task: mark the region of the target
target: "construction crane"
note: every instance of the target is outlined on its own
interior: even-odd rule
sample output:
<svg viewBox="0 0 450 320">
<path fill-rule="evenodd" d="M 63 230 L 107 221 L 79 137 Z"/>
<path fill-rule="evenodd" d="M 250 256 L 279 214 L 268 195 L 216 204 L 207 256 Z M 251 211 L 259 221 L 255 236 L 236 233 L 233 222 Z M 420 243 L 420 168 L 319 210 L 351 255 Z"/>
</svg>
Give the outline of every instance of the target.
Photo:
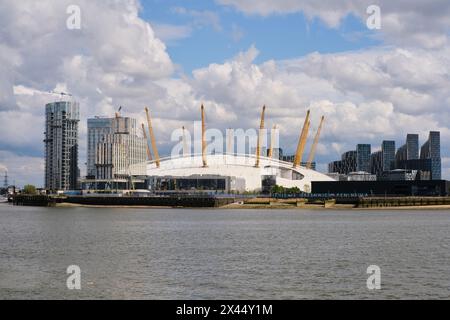
<svg viewBox="0 0 450 320">
<path fill-rule="evenodd" d="M 311 169 L 312 167 L 312 163 L 314 159 L 321 132 L 322 130 L 325 117 L 323 115 L 322 117 L 317 132 L 315 136 L 307 162 L 306 167 L 307 169 Z"/>
<path fill-rule="evenodd" d="M 297 148 L 294 160 L 293 168 L 297 167 L 301 164 L 306 143 L 308 135 L 310 122 L 310 110 L 308 110 L 307 113 L 304 124 L 302 129 Z"/>
<path fill-rule="evenodd" d="M 122 110 L 122 106 L 120 106 L 118 110 L 115 114 L 115 117 L 116 119 L 120 118 L 120 111 Z"/>
<path fill-rule="evenodd" d="M 143 136 L 145 140 L 146 144 L 147 155 L 148 161 L 152 161 L 152 156 L 151 154 L 149 142 L 145 127 L 144 123 L 142 123 L 142 128 Z"/>
<path fill-rule="evenodd" d="M 256 154 L 256 160 L 255 167 L 258 168 L 259 168 L 260 162 L 261 144 L 262 136 L 262 132 L 264 128 L 265 122 L 264 124 L 265 112 L 266 107 L 264 104 L 261 114 L 260 125 L 260 129 L 258 133 L 257 143 Z"/>
<path fill-rule="evenodd" d="M 207 164 L 207 157 L 206 153 L 207 149 L 206 136 L 205 116 L 204 106 L 202 103 L 201 107 L 201 111 L 202 129 L 202 158 L 203 166 L 205 169 L 208 165 Z"/>
<path fill-rule="evenodd" d="M 154 158 L 155 156 L 155 162 L 158 169 L 160 166 L 160 161 L 159 154 L 157 148 L 156 141 L 151 121 L 149 109 L 146 107 L 145 106 L 145 110 L 148 124 L 150 137 L 153 152 Z"/>
<path fill-rule="evenodd" d="M 272 158 L 273 156 L 273 149 L 275 142 L 275 133 L 277 129 L 277 125 L 275 124 L 272 129 L 271 136 L 271 140 L 270 147 L 268 153 L 268 158 Z"/>
<path fill-rule="evenodd" d="M 69 93 L 65 92 L 58 92 L 54 91 L 50 91 L 47 93 L 60 96 L 60 98 L 61 102 L 64 96 L 73 97 L 73 95 Z"/>
</svg>

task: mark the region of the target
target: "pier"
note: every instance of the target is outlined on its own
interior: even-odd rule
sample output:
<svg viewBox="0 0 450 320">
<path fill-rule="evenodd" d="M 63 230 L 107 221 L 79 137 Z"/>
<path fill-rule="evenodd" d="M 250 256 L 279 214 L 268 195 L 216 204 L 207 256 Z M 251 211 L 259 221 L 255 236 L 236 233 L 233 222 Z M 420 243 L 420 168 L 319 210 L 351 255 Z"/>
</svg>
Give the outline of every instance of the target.
<svg viewBox="0 0 450 320">
<path fill-rule="evenodd" d="M 63 199 L 58 199 L 55 197 L 53 197 L 45 195 L 13 195 L 12 198 L 12 204 L 18 206 L 33 206 L 44 207 L 55 206 L 57 202 L 58 203 Z"/>
</svg>

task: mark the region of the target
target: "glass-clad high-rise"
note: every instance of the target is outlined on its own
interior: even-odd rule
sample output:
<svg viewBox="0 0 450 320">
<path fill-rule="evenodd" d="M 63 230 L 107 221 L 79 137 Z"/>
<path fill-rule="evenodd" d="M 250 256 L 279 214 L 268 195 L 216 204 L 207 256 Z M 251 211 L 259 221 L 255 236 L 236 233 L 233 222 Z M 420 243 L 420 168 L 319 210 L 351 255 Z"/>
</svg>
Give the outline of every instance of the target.
<svg viewBox="0 0 450 320">
<path fill-rule="evenodd" d="M 63 190 L 73 190 L 78 188 L 79 169 L 78 168 L 78 125 L 80 117 L 79 112 L 79 103 L 70 101 L 53 102 L 46 105 L 45 140 L 45 188 L 52 191 Z"/>
<path fill-rule="evenodd" d="M 440 132 L 434 131 L 429 132 L 429 137 L 426 143 L 422 146 L 420 158 L 423 159 L 430 159 L 431 163 L 431 180 L 441 180 L 441 166 L 440 143 Z"/>
<path fill-rule="evenodd" d="M 96 152 L 97 146 L 99 142 L 103 141 L 105 136 L 110 134 L 113 132 L 112 127 L 112 118 L 95 117 L 87 120 L 87 125 L 88 129 L 87 136 L 87 177 L 95 180 L 96 172 Z"/>
<path fill-rule="evenodd" d="M 382 171 L 388 171 L 394 168 L 395 156 L 396 150 L 395 141 L 390 141 L 386 140 L 382 142 L 382 159 L 383 163 L 382 166 Z"/>
<path fill-rule="evenodd" d="M 356 157 L 357 171 L 364 172 L 370 172 L 370 165 L 371 149 L 371 145 L 369 144 L 358 144 L 357 147 L 356 153 Z"/>
</svg>

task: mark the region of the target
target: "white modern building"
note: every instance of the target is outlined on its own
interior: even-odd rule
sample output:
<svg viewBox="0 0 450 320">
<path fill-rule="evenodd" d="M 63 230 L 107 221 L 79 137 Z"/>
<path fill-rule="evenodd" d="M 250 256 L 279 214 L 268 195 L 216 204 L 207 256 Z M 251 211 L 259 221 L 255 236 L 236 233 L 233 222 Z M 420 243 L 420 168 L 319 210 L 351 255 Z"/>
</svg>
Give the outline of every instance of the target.
<svg viewBox="0 0 450 320">
<path fill-rule="evenodd" d="M 255 167 L 256 155 L 215 154 L 207 156 L 207 166 L 204 168 L 202 155 L 190 155 L 177 158 L 166 158 L 160 159 L 159 168 L 155 162 L 149 162 L 147 166 L 147 175 L 151 180 L 151 187 L 161 190 L 185 191 L 203 189 L 208 190 L 239 191 L 257 192 L 276 184 L 287 188 L 298 187 L 301 191 L 311 192 L 311 181 L 335 181 L 322 173 L 299 166 L 294 168 L 292 163 L 279 160 L 274 158 L 260 157 L 259 167 Z"/>
</svg>

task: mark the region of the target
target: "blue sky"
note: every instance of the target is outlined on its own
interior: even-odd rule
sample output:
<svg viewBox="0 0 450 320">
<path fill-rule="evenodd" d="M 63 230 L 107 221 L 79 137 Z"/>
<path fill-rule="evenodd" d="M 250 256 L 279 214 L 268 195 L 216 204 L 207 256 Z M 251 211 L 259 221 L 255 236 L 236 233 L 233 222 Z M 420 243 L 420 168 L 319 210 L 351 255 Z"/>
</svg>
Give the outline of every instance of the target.
<svg viewBox="0 0 450 320">
<path fill-rule="evenodd" d="M 190 34 L 183 38 L 166 41 L 168 51 L 173 61 L 180 66 L 183 72 L 188 73 L 211 63 L 220 63 L 230 58 L 254 45 L 261 52 L 254 63 L 260 63 L 271 59 L 278 60 L 297 58 L 313 52 L 326 53 L 332 53 L 357 50 L 381 44 L 361 20 L 352 15 L 348 15 L 337 29 L 328 27 L 324 22 L 316 18 L 310 21 L 301 13 L 296 13 L 281 15 L 270 15 L 266 17 L 258 15 L 249 15 L 238 11 L 233 8 L 216 4 L 211 1 L 142 0 L 141 18 L 151 23 L 158 31 L 158 26 L 175 26 L 191 30 Z M 214 23 L 208 22 L 208 18 L 202 18 L 202 15 L 212 15 L 217 18 Z"/>
</svg>

